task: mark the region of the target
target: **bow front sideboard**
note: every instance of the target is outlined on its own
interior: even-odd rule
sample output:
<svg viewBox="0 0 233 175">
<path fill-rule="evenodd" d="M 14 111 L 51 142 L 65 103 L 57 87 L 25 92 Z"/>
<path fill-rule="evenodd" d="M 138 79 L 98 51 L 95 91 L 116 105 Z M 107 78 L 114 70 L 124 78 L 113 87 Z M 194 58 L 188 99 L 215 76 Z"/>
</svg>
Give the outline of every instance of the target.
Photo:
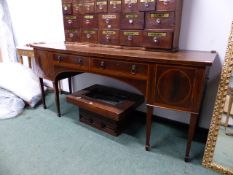
<svg viewBox="0 0 233 175">
<path fill-rule="evenodd" d="M 94 46 L 86 44 L 70 43 L 64 43 L 48 43 L 32 45 L 35 55 L 35 72 L 41 79 L 44 78 L 53 81 L 55 86 L 55 92 L 58 92 L 57 81 L 59 77 L 78 74 L 87 72 L 111 77 L 127 83 L 140 91 L 144 95 L 147 107 L 146 138 L 146 142 L 145 146 L 146 150 L 150 150 L 150 140 L 152 120 L 153 108 L 157 107 L 174 110 L 188 112 L 190 113 L 190 121 L 188 135 L 188 139 L 186 149 L 185 160 L 188 161 L 190 157 L 189 154 L 198 119 L 207 76 L 209 68 L 212 65 L 217 54 L 215 52 L 193 51 L 163 52 L 157 52 L 142 50 L 125 49 L 100 46 Z M 56 94 L 55 98 L 59 115 L 60 113 L 59 97 Z"/>
</svg>

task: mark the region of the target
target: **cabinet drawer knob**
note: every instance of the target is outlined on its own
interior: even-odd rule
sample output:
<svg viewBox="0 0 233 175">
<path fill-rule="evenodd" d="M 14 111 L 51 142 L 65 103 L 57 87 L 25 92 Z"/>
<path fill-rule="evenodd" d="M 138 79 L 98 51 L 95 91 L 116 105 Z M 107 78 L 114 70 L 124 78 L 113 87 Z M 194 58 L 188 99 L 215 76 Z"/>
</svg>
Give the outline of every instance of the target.
<svg viewBox="0 0 233 175">
<path fill-rule="evenodd" d="M 129 19 L 129 24 L 133 24 L 133 19 Z"/>
<path fill-rule="evenodd" d="M 116 9 L 117 7 L 115 1 L 113 4 L 113 8 Z"/>
<path fill-rule="evenodd" d="M 149 7 L 149 3 L 147 2 L 145 2 L 144 5 L 147 9 Z"/>
<path fill-rule="evenodd" d="M 79 65 L 83 65 L 83 61 L 80 57 L 78 60 Z"/>
<path fill-rule="evenodd" d="M 102 10 L 103 8 L 103 6 L 101 5 L 99 5 L 99 9 Z"/>
<path fill-rule="evenodd" d="M 63 57 L 59 55 L 57 58 L 58 62 L 60 63 L 63 59 Z"/>
<path fill-rule="evenodd" d="M 70 38 L 73 38 L 74 36 L 73 32 L 72 34 L 71 32 L 69 35 Z"/>
<path fill-rule="evenodd" d="M 67 5 L 66 7 L 65 5 L 63 9 L 65 10 L 63 11 L 65 11 L 69 10 L 68 9 Z"/>
<path fill-rule="evenodd" d="M 157 24 L 161 24 L 161 19 L 159 18 L 157 18 L 156 21 Z"/>
<path fill-rule="evenodd" d="M 128 4 L 128 8 L 132 8 L 132 4 L 129 0 Z"/>
<path fill-rule="evenodd" d="M 133 40 L 133 36 L 131 35 L 130 35 L 127 37 L 128 41 L 132 41 Z"/>
<path fill-rule="evenodd" d="M 73 21 L 69 19 L 68 22 L 68 24 L 72 24 Z"/>
<path fill-rule="evenodd" d="M 108 40 L 110 40 L 110 35 L 107 35 L 104 37 Z"/>
<path fill-rule="evenodd" d="M 91 38 L 91 34 L 86 34 L 86 38 L 89 39 Z"/>
<path fill-rule="evenodd" d="M 88 24 L 90 23 L 90 20 L 86 20 L 85 23 Z"/>
<path fill-rule="evenodd" d="M 103 61 L 100 62 L 100 66 L 103 70 L 105 67 L 105 62 Z"/>
<path fill-rule="evenodd" d="M 156 42 L 156 45 L 159 41 L 157 37 L 154 37 L 153 40 L 155 44 Z"/>
<path fill-rule="evenodd" d="M 131 74 L 136 74 L 136 65 L 134 63 L 131 67 Z"/>
<path fill-rule="evenodd" d="M 110 21 L 110 19 L 108 18 L 107 19 L 106 17 L 105 22 L 107 25 Z"/>
</svg>

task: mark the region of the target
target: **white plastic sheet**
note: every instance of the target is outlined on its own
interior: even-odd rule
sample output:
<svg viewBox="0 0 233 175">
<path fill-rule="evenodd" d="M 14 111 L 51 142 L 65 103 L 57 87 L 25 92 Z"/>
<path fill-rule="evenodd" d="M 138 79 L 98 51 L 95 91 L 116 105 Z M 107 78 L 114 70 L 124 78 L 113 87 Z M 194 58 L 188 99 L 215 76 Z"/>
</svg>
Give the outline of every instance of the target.
<svg viewBox="0 0 233 175">
<path fill-rule="evenodd" d="M 15 117 L 20 114 L 23 110 L 25 105 L 24 101 L 12 93 L 4 89 L 0 88 L 0 119 L 6 119 Z"/>
</svg>

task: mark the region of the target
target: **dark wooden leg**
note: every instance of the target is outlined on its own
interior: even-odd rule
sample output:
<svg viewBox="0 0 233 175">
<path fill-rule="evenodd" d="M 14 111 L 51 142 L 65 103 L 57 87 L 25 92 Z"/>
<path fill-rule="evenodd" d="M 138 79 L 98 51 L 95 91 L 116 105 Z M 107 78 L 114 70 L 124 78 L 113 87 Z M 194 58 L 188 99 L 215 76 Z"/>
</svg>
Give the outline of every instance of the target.
<svg viewBox="0 0 233 175">
<path fill-rule="evenodd" d="M 190 152 L 192 141 L 194 136 L 197 123 L 198 119 L 198 114 L 195 114 L 191 113 L 190 120 L 188 135 L 188 139 L 186 147 L 185 162 L 189 162 L 190 160 Z"/>
<path fill-rule="evenodd" d="M 151 133 L 152 119 L 153 110 L 153 106 L 147 106 L 147 114 L 146 129 L 146 142 L 145 147 L 146 151 L 149 151 L 150 149 L 150 137 Z"/>
<path fill-rule="evenodd" d="M 60 108 L 59 94 L 58 81 L 54 81 L 53 84 L 54 89 L 55 93 L 55 99 L 57 111 L 57 116 L 60 117 L 61 117 Z"/>
<path fill-rule="evenodd" d="M 41 78 L 39 78 L 40 86 L 41 91 L 41 95 L 43 107 L 44 109 L 48 108 L 46 106 L 45 97 L 44 86 L 43 79 Z"/>
<path fill-rule="evenodd" d="M 69 91 L 70 95 L 72 92 L 72 77 L 70 77 L 68 79 Z"/>
</svg>

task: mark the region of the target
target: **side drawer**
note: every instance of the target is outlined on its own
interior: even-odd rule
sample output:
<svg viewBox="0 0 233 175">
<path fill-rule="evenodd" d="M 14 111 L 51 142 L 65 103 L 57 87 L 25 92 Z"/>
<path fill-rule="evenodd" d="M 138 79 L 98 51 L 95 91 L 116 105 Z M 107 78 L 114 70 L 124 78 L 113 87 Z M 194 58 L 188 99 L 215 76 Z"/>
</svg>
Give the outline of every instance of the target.
<svg viewBox="0 0 233 175">
<path fill-rule="evenodd" d="M 148 29 L 173 29 L 173 28 L 175 24 L 175 17 L 174 12 L 147 12 L 146 15 L 146 23 L 145 28 Z"/>
<path fill-rule="evenodd" d="M 64 16 L 64 25 L 65 29 L 76 29 L 80 28 L 80 22 L 79 17 L 75 16 L 71 15 L 73 16 L 69 15 L 65 15 L 67 16 Z"/>
<path fill-rule="evenodd" d="M 136 78 L 141 79 L 145 79 L 147 78 L 148 70 L 148 65 L 146 64 L 142 64 L 133 62 L 119 61 L 108 60 L 96 58 L 91 58 L 91 62 L 90 65 L 91 71 L 100 73 L 108 75 L 128 77 Z"/>
<path fill-rule="evenodd" d="M 71 30 L 65 30 L 65 40 L 69 42 L 75 42 L 80 41 L 80 32 L 78 30 L 74 29 L 69 29 Z"/>
<path fill-rule="evenodd" d="M 83 14 L 85 15 L 81 15 L 81 20 L 82 26 L 81 24 L 82 28 L 83 29 L 97 29 L 98 27 L 98 15 L 96 14 Z"/>
<path fill-rule="evenodd" d="M 119 43 L 119 30 L 99 30 L 99 43 L 103 44 L 118 45 Z"/>
<path fill-rule="evenodd" d="M 121 16 L 121 29 L 127 29 L 131 30 L 136 29 L 143 29 L 144 27 L 144 14 L 143 12 L 139 12 L 137 13 L 123 13 Z"/>
<path fill-rule="evenodd" d="M 171 49 L 172 47 L 173 35 L 173 31 L 171 30 L 145 30 L 144 33 L 144 38 L 143 46 L 148 48 L 163 49 Z"/>
<path fill-rule="evenodd" d="M 63 14 L 66 15 L 72 15 L 72 4 L 70 3 L 63 3 L 62 6 Z"/>
<path fill-rule="evenodd" d="M 121 12 L 122 1 L 120 0 L 109 0 L 108 3 L 108 12 L 113 13 L 117 13 Z"/>
<path fill-rule="evenodd" d="M 90 58 L 76 55 L 68 55 L 60 53 L 55 53 L 57 54 L 53 54 L 53 59 L 54 65 L 58 66 L 65 67 L 77 68 L 83 70 L 88 70 L 89 64 L 89 59 Z"/>
<path fill-rule="evenodd" d="M 87 30 L 89 29 L 85 30 L 86 29 L 82 30 L 81 31 L 81 42 L 94 43 L 98 43 L 98 30 L 91 29 Z"/>
<path fill-rule="evenodd" d="M 176 10 L 177 2 L 181 0 L 157 0 L 157 11 L 174 11 Z"/>
<path fill-rule="evenodd" d="M 108 2 L 107 0 L 96 0 L 95 8 L 95 12 L 98 13 L 106 13 L 108 9 L 108 4 L 107 6 Z"/>
<path fill-rule="evenodd" d="M 103 13 L 105 14 L 100 14 L 99 17 L 99 28 L 102 29 L 119 29 L 120 27 L 120 18 L 119 14 L 115 13 Z"/>
<path fill-rule="evenodd" d="M 120 43 L 121 45 L 130 46 L 142 46 L 143 38 L 143 32 L 140 30 L 123 30 L 121 31 L 120 32 Z"/>
</svg>

